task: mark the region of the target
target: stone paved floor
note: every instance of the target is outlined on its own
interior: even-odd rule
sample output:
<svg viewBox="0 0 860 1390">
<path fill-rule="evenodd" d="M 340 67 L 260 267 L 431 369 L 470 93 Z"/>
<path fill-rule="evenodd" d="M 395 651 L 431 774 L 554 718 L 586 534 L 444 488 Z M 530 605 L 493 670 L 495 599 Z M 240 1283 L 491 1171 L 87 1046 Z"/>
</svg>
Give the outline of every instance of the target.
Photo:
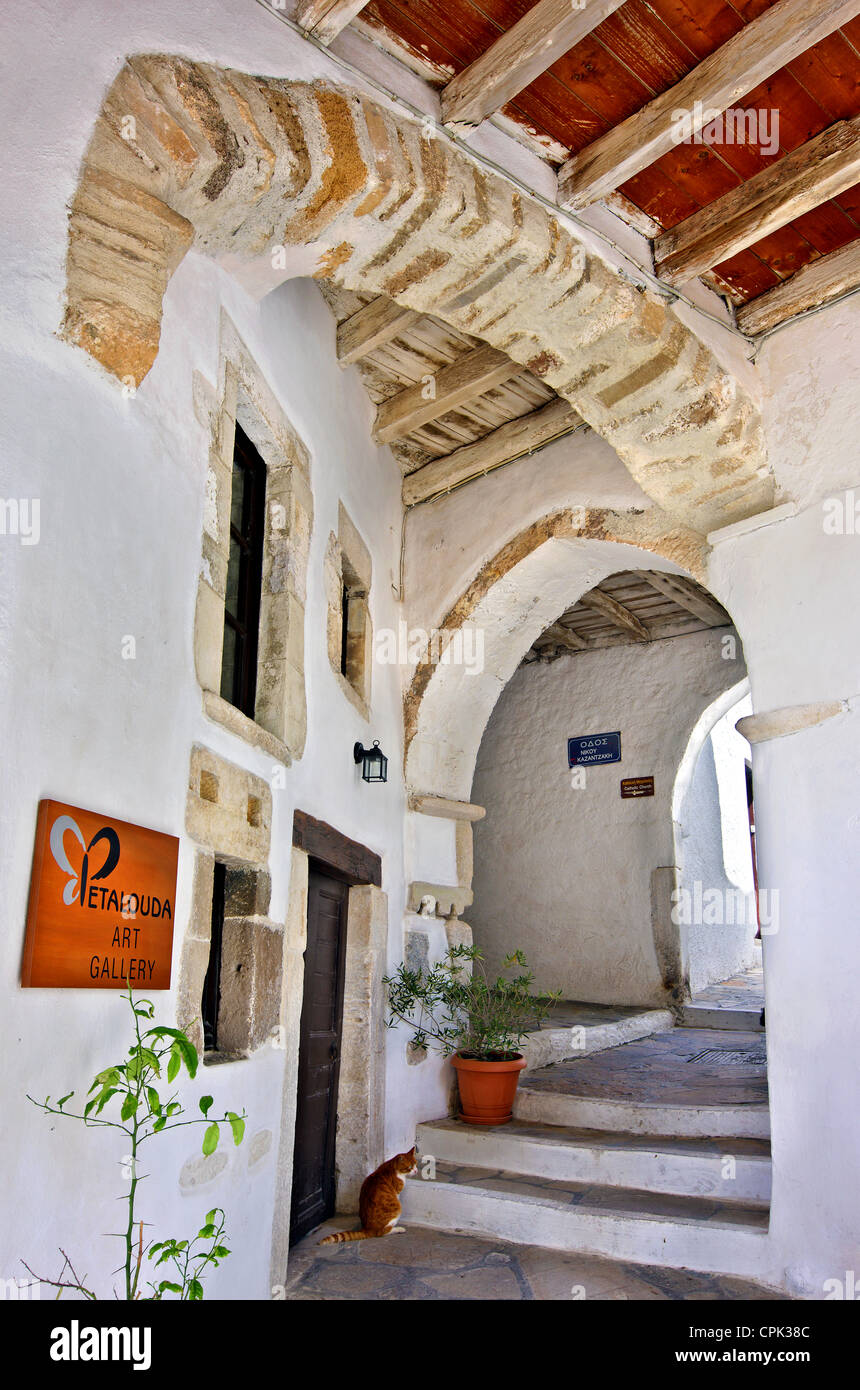
<svg viewBox="0 0 860 1390">
<path fill-rule="evenodd" d="M 766 1054 L 762 1035 L 738 1030 L 675 1029 L 581 1058 L 558 1062 L 522 1077 L 520 1090 L 561 1092 L 568 1095 L 639 1102 L 644 1104 L 715 1105 L 767 1103 Z M 694 1060 L 702 1053 L 729 1052 L 732 1064 L 720 1064 L 712 1059 Z M 738 1054 L 744 1054 L 744 1060 L 738 1065 Z"/>
<path fill-rule="evenodd" d="M 710 986 L 694 995 L 691 1002 L 696 1005 L 719 1009 L 744 1009 L 761 1010 L 764 1006 L 763 967 L 758 966 L 740 975 Z"/>
<path fill-rule="evenodd" d="M 728 1276 L 701 1274 L 686 1270 L 635 1265 L 602 1258 L 417 1227 L 382 1239 L 319 1247 L 318 1241 L 333 1230 L 354 1229 L 358 1219 L 337 1217 L 325 1223 L 292 1250 L 286 1299 L 296 1301 L 378 1300 L 401 1301 L 426 1300 L 559 1301 L 584 1300 L 784 1300 L 786 1296 L 765 1287 Z"/>
</svg>

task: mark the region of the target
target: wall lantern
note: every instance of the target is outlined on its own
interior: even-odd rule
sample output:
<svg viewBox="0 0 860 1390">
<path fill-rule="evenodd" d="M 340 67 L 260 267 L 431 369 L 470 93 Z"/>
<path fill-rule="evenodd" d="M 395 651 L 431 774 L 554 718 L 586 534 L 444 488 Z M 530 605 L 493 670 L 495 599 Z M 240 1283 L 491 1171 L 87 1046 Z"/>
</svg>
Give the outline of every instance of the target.
<svg viewBox="0 0 860 1390">
<path fill-rule="evenodd" d="M 354 762 L 362 764 L 362 779 L 369 783 L 376 782 L 386 783 L 387 777 L 388 758 L 380 750 L 379 741 L 374 741 L 373 747 L 366 750 L 360 742 L 354 744 Z"/>
</svg>

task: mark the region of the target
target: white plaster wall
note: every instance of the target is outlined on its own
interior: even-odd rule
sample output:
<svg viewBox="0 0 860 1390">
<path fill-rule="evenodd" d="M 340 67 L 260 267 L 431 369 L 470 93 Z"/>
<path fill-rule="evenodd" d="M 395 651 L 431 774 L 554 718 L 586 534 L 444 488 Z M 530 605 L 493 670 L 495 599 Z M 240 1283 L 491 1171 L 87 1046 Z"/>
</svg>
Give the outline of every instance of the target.
<svg viewBox="0 0 860 1390">
<path fill-rule="evenodd" d="M 25 14 L 4 13 L 0 118 L 6 139 L 0 316 L 0 495 L 40 499 L 42 538 L 36 547 L 0 537 L 0 714 L 4 736 L 0 832 L 4 909 L 0 970 L 0 1090 L 4 1107 L 0 1160 L 4 1183 L 0 1277 L 15 1277 L 20 1256 L 50 1271 L 55 1246 L 97 1251 L 89 1270 L 109 1271 L 115 1254 L 99 1234 L 115 1224 L 110 1144 L 69 1127 L 54 1130 L 21 1097 L 83 1082 L 124 1043 L 121 1008 L 111 994 L 20 991 L 17 984 L 37 798 L 55 794 L 182 835 L 188 748 L 197 737 L 266 776 L 268 760 L 203 720 L 190 662 L 206 444 L 190 406 L 193 367 L 214 378 L 219 304 L 225 304 L 313 454 L 316 516 L 307 631 L 322 633 L 321 550 L 342 498 L 372 549 L 379 586 L 373 598 L 376 628 L 398 613 L 384 591 L 386 569 L 396 581 L 400 519 L 394 466 L 355 425 L 370 414 L 356 376 L 333 367 L 333 329 L 310 286 L 291 286 L 257 308 L 213 267 L 189 257 L 168 291 L 162 353 L 137 398 L 127 400 L 93 363 L 54 336 L 62 314 L 67 204 L 104 93 L 127 53 L 165 51 L 288 77 L 338 76 L 338 66 L 247 0 L 201 0 L 193 6 L 85 0 L 71 8 L 34 0 Z M 769 1248 L 770 1278 L 820 1297 L 822 1280 L 857 1268 L 860 1142 L 856 1071 L 860 961 L 857 927 L 860 644 L 856 641 L 860 536 L 825 536 L 820 499 L 857 482 L 856 443 L 860 429 L 856 298 L 768 338 L 759 358 L 771 459 L 787 495 L 806 508 L 797 518 L 716 546 L 710 586 L 729 608 L 744 639 L 755 711 L 819 699 L 846 699 L 847 713 L 825 726 L 754 748 L 761 882 L 780 889 L 781 928 L 764 942 L 775 1179 Z M 360 787 L 332 753 L 351 742 L 361 721 L 335 688 L 322 648 L 308 646 L 309 750 L 275 801 L 272 911 L 284 911 L 292 805 L 323 816 L 382 852 L 392 907 L 391 960 L 400 957 L 402 890 L 397 680 L 375 672 L 373 736 L 390 743 L 392 781 L 386 789 Z M 193 1146 L 180 1135 L 160 1165 L 158 1219 L 178 1232 L 212 1200 L 225 1202 L 234 1252 L 210 1288 L 234 1297 L 266 1296 L 273 1153 L 251 1173 L 244 1147 L 214 1191 L 182 1198 L 176 1176 Z M 417 621 L 440 615 L 458 586 L 443 527 L 457 525 L 466 574 L 517 528 L 517 516 L 542 514 L 544 477 L 507 491 L 515 465 L 454 498 L 427 508 L 445 523 L 428 527 L 418 574 L 406 589 Z M 246 1104 L 251 1128 L 277 1130 L 282 1061 L 271 1051 L 205 1078 L 217 1101 Z M 439 1113 L 444 1086 L 430 1067 L 406 1069 L 400 1037 L 389 1039 L 389 1147 L 405 1147 L 414 1115 Z M 636 489 L 612 461 L 575 500 L 614 506 Z M 191 848 L 182 838 L 176 937 L 189 905 Z M 136 663 L 120 663 L 119 642 L 127 632 L 139 637 Z M 564 492 L 565 448 L 549 504 Z M 519 172 L 541 169 L 517 148 Z M 458 689 L 465 724 L 474 694 Z M 493 134 L 493 157 L 506 146 Z"/>
<path fill-rule="evenodd" d="M 390 455 L 369 443 L 370 405 L 355 372 L 342 374 L 335 364 L 333 320 L 313 283 L 294 281 L 257 306 L 212 264 L 191 255 L 170 284 L 159 360 L 136 397 L 130 400 L 79 354 L 48 341 L 4 361 L 5 427 L 3 495 L 39 497 L 42 535 L 35 547 L 6 536 L 2 549 L 13 643 L 4 656 L 5 729 L 17 732 L 4 760 L 2 822 L 6 918 L 3 942 L 2 1086 L 8 1117 L 0 1143 L 0 1166 L 17 1176 L 7 1191 L 0 1267 L 11 1276 L 19 1256 L 51 1273 L 57 1243 L 81 1251 L 94 1278 L 105 1275 L 117 1261 L 109 1242 L 91 1235 L 113 1227 L 116 1145 L 67 1125 L 59 1133 L 23 1099 L 23 1092 L 60 1094 L 85 1082 L 124 1048 L 124 1010 L 115 996 L 93 992 L 20 991 L 17 986 L 37 800 L 49 795 L 181 836 L 174 961 L 178 958 L 189 906 L 193 846 L 183 832 L 188 759 L 194 740 L 270 779 L 273 760 L 204 719 L 192 662 L 192 628 L 209 441 L 191 413 L 192 369 L 217 381 L 218 313 L 224 305 L 286 413 L 311 450 L 315 516 L 308 585 L 306 651 L 309 728 L 305 754 L 273 792 L 272 915 L 282 921 L 286 908 L 293 809 L 298 806 L 382 854 L 392 913 L 392 959 L 399 959 L 403 894 L 400 678 L 396 667 L 374 668 L 370 726 L 354 710 L 336 684 L 326 653 L 323 554 L 341 499 L 374 554 L 373 627 L 396 624 L 393 591 L 399 534 L 399 473 Z M 202 1139 L 185 1130 L 168 1141 L 157 1162 L 157 1201 L 142 1210 L 166 1229 L 182 1231 L 215 1202 L 227 1208 L 232 1256 L 212 1280 L 211 1292 L 255 1298 L 268 1293 L 268 1246 L 284 1055 L 266 1048 L 252 1059 L 207 1070 L 186 1093 L 212 1092 L 218 1105 L 248 1109 L 249 1138 L 263 1129 L 274 1136 L 267 1155 L 249 1171 L 250 1142 L 230 1153 L 230 1167 L 203 1192 L 180 1193 L 177 1175 Z M 351 758 L 353 742 L 378 737 L 390 758 L 391 780 L 384 788 L 364 785 Z M 122 661 L 119 648 L 126 634 L 137 639 L 137 660 Z M 155 999 L 161 1020 L 173 1023 L 173 999 L 162 994 Z"/>
<path fill-rule="evenodd" d="M 860 403 L 860 355 L 855 348 L 860 330 L 860 296 L 856 295 L 809 317 L 785 325 L 764 341 L 758 361 L 763 391 L 763 418 L 767 435 L 771 465 L 785 496 L 804 506 L 834 492 L 860 484 L 856 445 L 856 425 Z"/>
<path fill-rule="evenodd" d="M 495 970 L 506 951 L 522 945 L 542 987 L 561 988 L 566 998 L 602 1003 L 643 1004 L 662 1002 L 665 996 L 654 945 L 651 911 L 651 870 L 674 863 L 672 796 L 676 772 L 692 731 L 705 706 L 742 674 L 737 661 L 722 660 L 722 632 L 710 630 L 645 646 L 631 644 L 520 668 L 507 686 L 490 719 L 478 754 L 471 800 L 487 808 L 487 817 L 475 825 L 475 900 L 469 915 L 476 939 Z M 573 789 L 567 762 L 567 737 L 620 729 L 623 761 L 585 769 L 586 787 Z M 621 799 L 620 778 L 654 775 L 654 798 Z"/>
<path fill-rule="evenodd" d="M 701 746 L 683 802 L 675 836 L 679 857 L 679 886 L 683 895 L 678 902 L 678 914 L 685 931 L 690 987 L 694 993 L 711 983 L 725 979 L 757 963 L 755 903 L 744 765 L 750 752 L 748 743 L 734 730 L 735 721 L 752 711 L 748 696 L 719 718 Z"/>
<path fill-rule="evenodd" d="M 802 508 L 796 517 L 717 544 L 710 565 L 710 586 L 731 611 L 743 637 L 756 713 L 816 701 L 845 701 L 845 713 L 815 728 L 753 747 L 759 887 L 779 892 L 779 929 L 763 938 L 774 1181 L 770 1231 L 771 1277 L 811 1297 L 822 1298 L 824 1281 L 857 1269 L 860 1198 L 855 1177 L 860 1163 L 860 1119 L 856 1059 L 860 1045 L 857 999 L 860 994 L 860 819 L 856 794 L 860 772 L 860 644 L 856 635 L 860 598 L 860 530 L 837 536 L 824 531 L 824 500 L 856 482 L 860 408 L 856 344 L 860 301 L 856 297 L 775 333 L 765 344 L 759 362 L 768 386 L 766 416 L 772 462 Z"/>
<path fill-rule="evenodd" d="M 47 1273 L 56 1272 L 56 1245 L 78 1252 L 94 1280 L 104 1279 L 116 1263 L 116 1247 L 100 1233 L 115 1228 L 121 1146 L 70 1124 L 54 1126 L 23 1099 L 80 1087 L 127 1046 L 123 1006 L 112 993 L 21 990 L 18 983 L 37 801 L 57 797 L 181 836 L 174 964 L 188 917 L 194 847 L 183 833 L 188 757 L 194 740 L 268 778 L 272 760 L 204 719 L 192 663 L 192 633 L 209 440 L 192 412 L 192 372 L 217 380 L 219 314 L 225 307 L 280 403 L 311 451 L 315 515 L 306 622 L 309 727 L 306 753 L 274 795 L 272 838 L 272 915 L 282 918 L 286 909 L 293 809 L 299 806 L 380 852 L 391 909 L 391 965 L 401 957 L 404 885 L 401 672 L 393 666 L 374 669 L 372 723 L 366 725 L 337 687 L 326 656 L 322 557 L 341 499 L 374 555 L 373 627 L 396 626 L 400 527 L 399 474 L 389 453 L 370 444 L 371 408 L 355 368 L 343 373 L 335 365 L 333 320 L 311 282 L 292 282 L 258 305 L 211 263 L 190 254 L 169 284 L 159 359 L 132 399 L 89 358 L 54 337 L 62 315 L 68 203 L 101 101 L 127 53 L 168 51 L 289 77 L 337 76 L 338 66 L 247 0 L 204 0 L 192 7 L 88 0 L 66 11 L 36 0 L 25 16 L 5 13 L 0 111 L 5 138 L 0 357 L 0 496 L 40 500 L 42 534 L 37 546 L 0 536 L 0 711 L 4 733 L 0 835 L 4 907 L 0 970 L 0 1085 L 5 1117 L 0 1140 L 4 1192 L 0 1237 L 0 1278 L 21 1275 L 20 1257 Z M 215 1202 L 226 1206 L 232 1256 L 209 1282 L 209 1292 L 235 1298 L 268 1297 L 271 1214 L 284 1056 L 266 1048 L 252 1059 L 211 1070 L 184 1091 L 189 1101 L 209 1089 L 216 1103 L 248 1109 L 248 1138 L 215 1184 L 183 1196 L 179 1169 L 200 1147 L 188 1130 L 167 1139 L 155 1160 L 144 1214 L 179 1235 Z M 390 757 L 390 782 L 383 788 L 361 784 L 350 754 L 354 740 L 377 737 Z M 405 1065 L 400 1042 L 392 1037 L 389 1099 L 396 1119 Z M 437 1111 L 438 1083 L 412 1072 L 409 1085 L 416 1104 Z M 249 1169 L 250 1139 L 261 1131 L 273 1135 L 269 1151 Z M 156 996 L 159 1018 L 174 1023 L 174 998 Z M 137 660 L 121 661 L 120 642 L 135 635 Z"/>
</svg>

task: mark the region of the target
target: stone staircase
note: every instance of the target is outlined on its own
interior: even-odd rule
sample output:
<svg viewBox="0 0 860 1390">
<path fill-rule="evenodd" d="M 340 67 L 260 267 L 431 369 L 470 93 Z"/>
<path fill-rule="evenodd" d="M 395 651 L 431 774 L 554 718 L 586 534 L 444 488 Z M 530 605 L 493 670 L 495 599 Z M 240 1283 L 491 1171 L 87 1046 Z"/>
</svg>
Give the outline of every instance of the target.
<svg viewBox="0 0 860 1390">
<path fill-rule="evenodd" d="M 511 1124 L 495 1127 L 470 1127 L 455 1119 L 441 1119 L 418 1126 L 419 1176 L 409 1179 L 404 1194 L 404 1222 L 638 1262 L 756 1277 L 763 1267 L 768 1224 L 771 1171 L 764 1048 L 758 1025 L 759 1010 L 751 1007 L 741 1029 L 731 1009 L 721 1025 L 667 1027 L 602 1051 L 556 1061 L 523 1072 Z"/>
<path fill-rule="evenodd" d="M 527 1073 L 559 1061 L 586 1056 L 658 1033 L 672 1026 L 674 1017 L 668 1009 L 594 1005 L 565 1001 L 553 1007 L 550 1017 L 528 1034 L 522 1048 Z"/>
<path fill-rule="evenodd" d="M 760 967 L 743 975 L 711 986 L 697 994 L 681 1011 L 680 1022 L 682 1026 L 699 1028 L 732 1029 L 744 1031 L 763 1032 L 763 1026 L 760 1021 L 764 1005 L 764 994 L 762 972 Z"/>
</svg>

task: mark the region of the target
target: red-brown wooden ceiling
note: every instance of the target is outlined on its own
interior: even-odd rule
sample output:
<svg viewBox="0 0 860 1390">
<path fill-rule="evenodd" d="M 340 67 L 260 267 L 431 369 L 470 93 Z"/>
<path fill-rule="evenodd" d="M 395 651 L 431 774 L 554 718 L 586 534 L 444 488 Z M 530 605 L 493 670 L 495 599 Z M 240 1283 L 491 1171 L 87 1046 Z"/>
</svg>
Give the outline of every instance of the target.
<svg viewBox="0 0 860 1390">
<path fill-rule="evenodd" d="M 504 108 L 504 113 L 539 136 L 576 153 L 672 85 L 777 0 L 773 0 L 629 0 Z M 838 120 L 860 114 L 860 18 L 828 37 L 745 96 L 738 106 L 779 111 L 779 150 L 770 158 L 752 144 L 680 144 L 619 189 L 621 193 L 663 228 L 670 228 Z M 440 84 L 472 62 L 537 2 L 528 0 L 371 0 L 359 17 L 377 30 L 386 30 L 434 71 Z M 860 188 L 859 184 L 719 265 L 714 276 L 738 304 L 761 294 L 819 256 L 842 247 L 860 236 Z"/>
</svg>

